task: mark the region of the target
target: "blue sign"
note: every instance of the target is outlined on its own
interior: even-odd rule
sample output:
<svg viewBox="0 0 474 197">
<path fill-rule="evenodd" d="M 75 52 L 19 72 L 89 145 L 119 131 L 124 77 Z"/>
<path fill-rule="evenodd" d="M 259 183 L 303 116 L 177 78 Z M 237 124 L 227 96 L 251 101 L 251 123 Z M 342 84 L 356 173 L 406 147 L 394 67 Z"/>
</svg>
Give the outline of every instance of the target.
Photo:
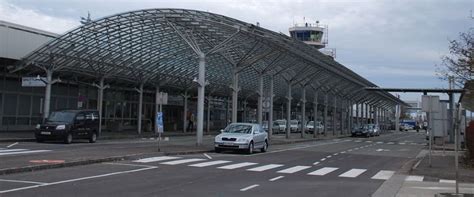
<svg viewBox="0 0 474 197">
<path fill-rule="evenodd" d="M 159 133 L 163 133 L 163 113 L 161 112 L 157 112 L 156 119 L 156 124 L 158 127 L 158 131 Z"/>
</svg>

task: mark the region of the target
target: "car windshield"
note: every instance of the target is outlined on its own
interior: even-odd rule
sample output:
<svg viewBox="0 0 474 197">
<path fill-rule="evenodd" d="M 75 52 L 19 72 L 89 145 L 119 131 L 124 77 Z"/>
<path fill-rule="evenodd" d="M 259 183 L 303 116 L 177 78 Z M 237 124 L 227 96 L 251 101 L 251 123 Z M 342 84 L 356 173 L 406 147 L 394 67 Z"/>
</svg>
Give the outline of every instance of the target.
<svg viewBox="0 0 474 197">
<path fill-rule="evenodd" d="M 298 123 L 298 121 L 296 120 L 292 120 L 290 123 L 293 125 L 297 125 Z"/>
<path fill-rule="evenodd" d="M 75 118 L 75 113 L 71 112 L 68 112 L 60 111 L 58 112 L 52 112 L 49 117 L 48 120 L 48 122 L 73 122 L 74 116 Z"/>
<path fill-rule="evenodd" d="M 314 125 L 314 121 L 312 121 L 308 122 L 309 127 L 310 126 L 313 126 Z"/>
<path fill-rule="evenodd" d="M 285 121 L 283 121 L 279 120 L 281 121 L 276 121 L 277 124 L 281 125 L 285 125 L 286 124 Z"/>
<path fill-rule="evenodd" d="M 231 124 L 224 130 L 224 133 L 235 133 L 250 134 L 252 131 L 252 127 L 251 125 L 247 125 Z"/>
</svg>

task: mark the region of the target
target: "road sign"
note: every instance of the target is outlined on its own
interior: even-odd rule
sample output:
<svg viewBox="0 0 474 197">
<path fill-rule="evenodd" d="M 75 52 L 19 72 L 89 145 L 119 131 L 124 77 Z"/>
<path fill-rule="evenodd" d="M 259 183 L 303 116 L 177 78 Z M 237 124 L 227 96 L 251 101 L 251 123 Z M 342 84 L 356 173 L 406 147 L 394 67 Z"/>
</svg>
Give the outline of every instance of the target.
<svg viewBox="0 0 474 197">
<path fill-rule="evenodd" d="M 45 77 L 41 77 L 41 79 L 37 79 L 37 77 L 22 77 L 22 87 L 44 87 L 47 85 L 43 82 L 47 80 L 46 79 Z"/>
<path fill-rule="evenodd" d="M 163 113 L 161 112 L 157 112 L 156 119 L 156 124 L 158 127 L 158 133 L 163 133 Z"/>
<path fill-rule="evenodd" d="M 158 95 L 157 104 L 167 105 L 168 103 L 168 93 L 162 92 L 161 91 Z"/>
<path fill-rule="evenodd" d="M 440 111 L 439 96 L 422 95 L 422 110 L 425 112 L 436 113 Z"/>
</svg>

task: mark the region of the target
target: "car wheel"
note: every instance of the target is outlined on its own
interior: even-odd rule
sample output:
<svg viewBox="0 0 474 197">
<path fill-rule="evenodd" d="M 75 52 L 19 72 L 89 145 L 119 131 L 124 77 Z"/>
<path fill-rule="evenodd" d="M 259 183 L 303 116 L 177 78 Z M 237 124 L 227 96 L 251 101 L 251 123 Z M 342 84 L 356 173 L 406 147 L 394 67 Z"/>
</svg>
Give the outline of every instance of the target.
<svg viewBox="0 0 474 197">
<path fill-rule="evenodd" d="M 89 143 L 95 143 L 97 139 L 97 135 L 96 132 L 93 132 L 89 140 Z"/>
<path fill-rule="evenodd" d="M 251 142 L 250 143 L 247 150 L 247 154 L 252 154 L 253 152 L 254 146 L 253 141 Z"/>
<path fill-rule="evenodd" d="M 221 151 L 222 150 L 216 147 L 215 149 L 215 153 L 220 153 Z"/>
<path fill-rule="evenodd" d="M 72 134 L 68 133 L 65 138 L 64 141 L 65 144 L 71 144 L 72 142 Z"/>
<path fill-rule="evenodd" d="M 266 152 L 268 148 L 268 144 L 267 140 L 265 140 L 264 145 L 261 149 L 261 152 Z"/>
</svg>

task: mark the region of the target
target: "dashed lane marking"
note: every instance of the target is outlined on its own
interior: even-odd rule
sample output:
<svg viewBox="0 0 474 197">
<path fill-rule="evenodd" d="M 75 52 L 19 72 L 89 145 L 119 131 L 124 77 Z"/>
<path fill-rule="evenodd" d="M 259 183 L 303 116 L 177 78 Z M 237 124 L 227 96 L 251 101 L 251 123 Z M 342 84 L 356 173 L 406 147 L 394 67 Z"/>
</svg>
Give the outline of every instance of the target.
<svg viewBox="0 0 474 197">
<path fill-rule="evenodd" d="M 272 182 L 278 180 L 282 178 L 284 178 L 284 176 L 280 176 L 276 177 L 268 180 Z"/>
<path fill-rule="evenodd" d="M 239 190 L 241 191 L 246 191 L 254 188 L 260 186 L 257 184 L 252 185 L 241 189 Z"/>
</svg>

